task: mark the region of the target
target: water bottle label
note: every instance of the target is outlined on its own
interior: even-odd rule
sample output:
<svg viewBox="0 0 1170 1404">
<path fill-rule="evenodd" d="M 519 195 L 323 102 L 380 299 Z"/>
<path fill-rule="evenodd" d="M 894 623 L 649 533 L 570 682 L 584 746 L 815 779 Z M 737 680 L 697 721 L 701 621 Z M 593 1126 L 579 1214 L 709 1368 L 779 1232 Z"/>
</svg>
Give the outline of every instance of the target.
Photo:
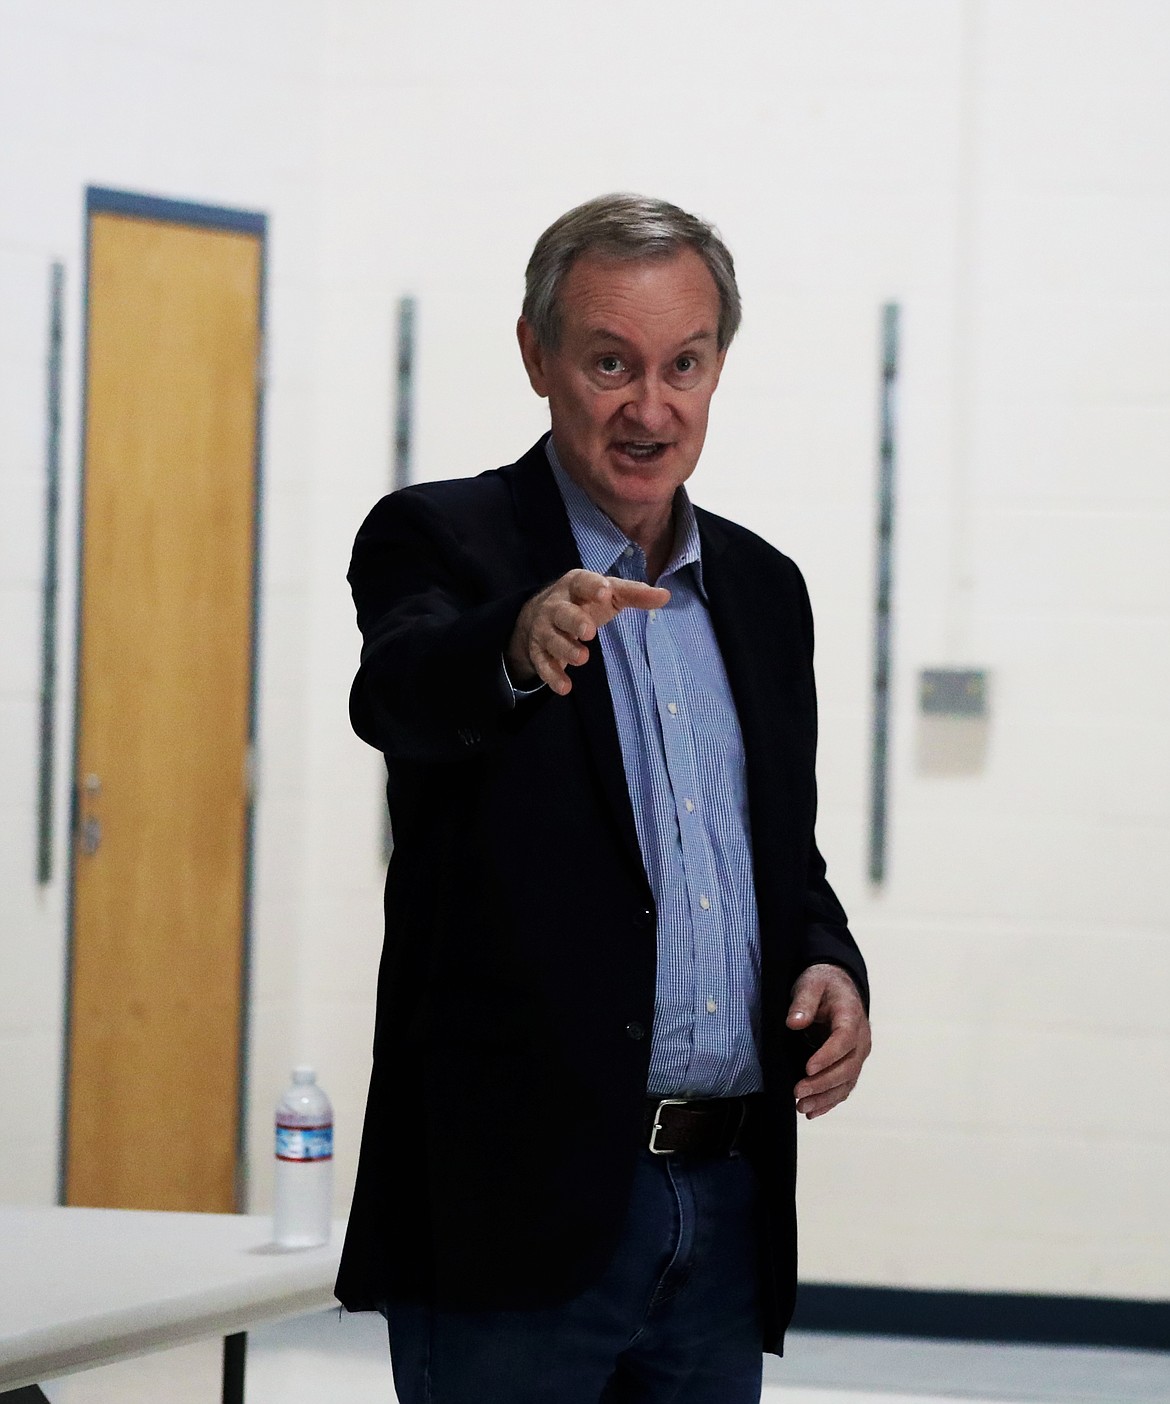
<svg viewBox="0 0 1170 1404">
<path fill-rule="evenodd" d="M 276 1124 L 276 1156 L 280 1161 L 305 1162 L 328 1160 L 333 1156 L 333 1129 L 331 1125 L 312 1127 L 293 1127 Z"/>
</svg>

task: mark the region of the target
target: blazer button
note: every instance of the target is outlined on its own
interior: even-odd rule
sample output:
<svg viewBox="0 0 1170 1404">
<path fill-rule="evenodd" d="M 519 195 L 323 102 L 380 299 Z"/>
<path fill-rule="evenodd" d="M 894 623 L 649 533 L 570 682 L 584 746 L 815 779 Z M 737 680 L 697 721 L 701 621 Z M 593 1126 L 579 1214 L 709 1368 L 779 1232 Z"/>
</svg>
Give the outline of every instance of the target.
<svg viewBox="0 0 1170 1404">
<path fill-rule="evenodd" d="M 637 1041 L 642 1040 L 645 1036 L 645 1028 L 639 1021 L 631 1021 L 625 1027 L 625 1032 L 630 1039 Z"/>
</svg>

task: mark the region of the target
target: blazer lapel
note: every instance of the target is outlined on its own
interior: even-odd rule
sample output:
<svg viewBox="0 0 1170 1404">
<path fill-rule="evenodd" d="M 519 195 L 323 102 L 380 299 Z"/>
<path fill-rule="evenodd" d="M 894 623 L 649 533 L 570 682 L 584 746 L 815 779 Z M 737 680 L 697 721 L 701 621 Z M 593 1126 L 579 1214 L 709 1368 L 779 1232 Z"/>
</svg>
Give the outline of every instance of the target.
<svg viewBox="0 0 1170 1404">
<path fill-rule="evenodd" d="M 607 800 L 619 838 L 645 881 L 645 873 L 628 788 L 603 654 L 598 641 L 590 645 L 588 663 L 570 670 L 572 689 L 567 699 L 549 699 L 550 705 L 572 705 L 579 719 L 591 754 L 598 783 Z M 510 485 L 522 536 L 528 546 L 533 575 L 539 590 L 569 571 L 582 565 L 566 512 L 544 451 L 546 437 L 505 473 Z"/>
<path fill-rule="evenodd" d="M 792 645 L 789 639 L 776 637 L 768 628 L 769 601 L 762 593 L 768 584 L 745 568 L 717 522 L 699 510 L 704 578 L 712 621 L 735 702 L 743 740 L 757 892 L 762 918 L 769 912 L 778 889 L 775 855 L 795 852 L 795 831 L 791 800 L 795 792 L 796 761 L 803 747 L 789 704 L 790 687 L 785 684 L 794 659 L 786 652 Z"/>
</svg>

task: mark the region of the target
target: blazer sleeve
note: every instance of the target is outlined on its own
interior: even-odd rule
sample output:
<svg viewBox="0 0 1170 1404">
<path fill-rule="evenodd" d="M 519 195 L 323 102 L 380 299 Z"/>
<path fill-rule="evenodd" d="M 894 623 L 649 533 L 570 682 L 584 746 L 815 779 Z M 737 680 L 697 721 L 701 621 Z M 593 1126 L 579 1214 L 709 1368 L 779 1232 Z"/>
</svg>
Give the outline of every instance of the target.
<svg viewBox="0 0 1170 1404">
<path fill-rule="evenodd" d="M 802 921 L 797 956 L 797 973 L 816 963 L 832 963 L 844 968 L 856 984 L 868 1014 L 870 995 L 866 964 L 849 929 L 846 913 L 827 879 L 825 862 L 813 837 L 810 841 L 802 904 Z M 793 566 L 798 584 L 802 624 L 810 670 L 814 651 L 814 629 L 812 612 L 806 585 L 798 568 Z M 815 748 L 815 699 L 814 695 L 813 727 Z"/>
<path fill-rule="evenodd" d="M 868 1014 L 870 997 L 867 970 L 863 958 L 848 928 L 846 915 L 826 878 L 826 865 L 814 841 L 811 847 L 804 901 L 804 921 L 798 963 L 799 971 L 818 963 L 832 963 L 844 968 L 856 984 Z"/>
<path fill-rule="evenodd" d="M 533 589 L 501 590 L 487 566 L 459 536 L 446 513 L 422 488 L 401 489 L 378 503 L 358 531 L 348 575 L 363 641 L 360 666 L 350 693 L 350 716 L 357 735 L 393 759 L 420 761 L 460 760 L 481 750 L 513 714 L 515 700 L 502 669 L 502 657 L 519 613 Z"/>
</svg>

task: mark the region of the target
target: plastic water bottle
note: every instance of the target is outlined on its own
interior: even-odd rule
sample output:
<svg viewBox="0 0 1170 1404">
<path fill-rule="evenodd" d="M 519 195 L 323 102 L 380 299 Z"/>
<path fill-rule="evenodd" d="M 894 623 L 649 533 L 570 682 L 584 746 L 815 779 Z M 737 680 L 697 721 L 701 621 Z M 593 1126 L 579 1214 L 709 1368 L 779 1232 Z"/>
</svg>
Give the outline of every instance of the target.
<svg viewBox="0 0 1170 1404">
<path fill-rule="evenodd" d="M 316 1083 L 316 1072 L 312 1067 L 298 1066 L 292 1072 L 292 1082 L 276 1107 L 275 1122 L 274 1242 L 284 1247 L 309 1247 L 329 1242 L 332 1216 L 333 1116 L 329 1098 Z"/>
</svg>

